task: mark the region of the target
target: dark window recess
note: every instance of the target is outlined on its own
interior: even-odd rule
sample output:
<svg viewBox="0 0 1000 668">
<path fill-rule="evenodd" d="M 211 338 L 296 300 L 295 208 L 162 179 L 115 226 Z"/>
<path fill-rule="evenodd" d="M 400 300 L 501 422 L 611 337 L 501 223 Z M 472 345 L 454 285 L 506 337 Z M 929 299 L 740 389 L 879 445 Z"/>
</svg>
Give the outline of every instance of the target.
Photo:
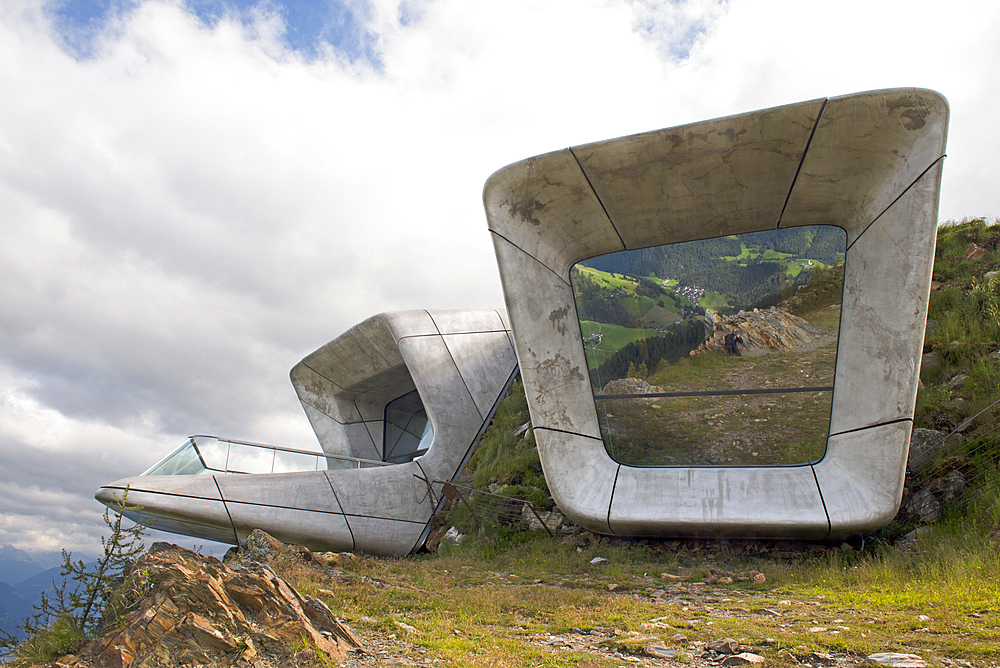
<svg viewBox="0 0 1000 668">
<path fill-rule="evenodd" d="M 396 463 L 408 462 L 425 453 L 429 447 L 433 436 L 432 430 L 418 393 L 415 390 L 388 403 L 385 408 L 383 460 L 387 462 Z"/>
</svg>

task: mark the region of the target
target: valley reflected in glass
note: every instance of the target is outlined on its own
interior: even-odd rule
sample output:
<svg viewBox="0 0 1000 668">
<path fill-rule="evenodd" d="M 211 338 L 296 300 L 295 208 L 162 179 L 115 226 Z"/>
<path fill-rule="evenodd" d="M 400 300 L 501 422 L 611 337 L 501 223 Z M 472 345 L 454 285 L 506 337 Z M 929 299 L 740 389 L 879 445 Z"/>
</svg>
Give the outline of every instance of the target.
<svg viewBox="0 0 1000 668">
<path fill-rule="evenodd" d="M 610 455 L 620 463 L 639 466 L 704 465 L 794 465 L 818 461 L 825 452 L 830 416 L 843 284 L 846 233 L 834 226 L 813 226 L 765 231 L 608 254 L 577 263 L 570 273 L 603 440 Z"/>
</svg>

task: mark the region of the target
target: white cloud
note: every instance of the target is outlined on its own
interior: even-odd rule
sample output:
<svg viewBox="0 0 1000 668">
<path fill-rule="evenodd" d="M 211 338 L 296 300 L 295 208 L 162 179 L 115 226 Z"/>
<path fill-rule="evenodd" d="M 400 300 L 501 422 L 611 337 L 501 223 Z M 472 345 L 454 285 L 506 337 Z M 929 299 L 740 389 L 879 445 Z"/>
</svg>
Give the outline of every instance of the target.
<svg viewBox="0 0 1000 668">
<path fill-rule="evenodd" d="M 0 360 L 4 401 L 0 406 L 0 444 L 6 465 L 0 484 L 28 490 L 39 511 L 15 494 L 0 502 L 0 542 L 49 547 L 57 539 L 81 544 L 98 533 L 100 508 L 89 496 L 101 482 L 141 470 L 192 431 L 307 447 L 313 441 L 286 374 L 301 357 L 370 314 L 392 309 L 503 305 L 481 204 L 481 186 L 492 171 L 521 158 L 565 146 L 816 97 L 880 87 L 914 85 L 939 89 L 952 100 L 951 146 L 942 198 L 942 218 L 997 214 L 1000 208 L 989 162 L 1000 149 L 991 118 L 1000 101 L 989 65 L 999 61 L 1000 9 L 991 2 L 842 2 L 834 6 L 777 0 L 581 2 L 567 0 L 544 2 L 374 2 L 367 13 L 381 52 L 381 70 L 336 55 L 310 60 L 284 48 L 273 12 L 248 25 L 233 19 L 202 25 L 177 2 L 147 0 L 110 24 L 83 60 L 67 55 L 38 0 L 20 0 L 0 6 Z M 45 472 L 53 454 L 73 476 Z"/>
</svg>

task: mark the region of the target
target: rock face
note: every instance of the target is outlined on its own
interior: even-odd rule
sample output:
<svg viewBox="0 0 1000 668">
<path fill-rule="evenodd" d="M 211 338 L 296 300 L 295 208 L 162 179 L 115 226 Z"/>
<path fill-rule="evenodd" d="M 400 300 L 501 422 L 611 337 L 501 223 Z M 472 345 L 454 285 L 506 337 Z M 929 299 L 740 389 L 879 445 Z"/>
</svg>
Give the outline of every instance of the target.
<svg viewBox="0 0 1000 668">
<path fill-rule="evenodd" d="M 947 434 L 941 431 L 921 428 L 914 428 L 912 431 L 907 466 L 908 470 L 914 474 L 922 473 L 946 452 L 954 443 L 945 441 Z"/>
<path fill-rule="evenodd" d="M 633 395 L 631 394 L 643 395 L 653 393 L 661 393 L 665 391 L 663 387 L 652 385 L 642 379 L 632 378 L 622 378 L 613 380 L 607 383 L 602 390 L 602 395 Z"/>
<path fill-rule="evenodd" d="M 765 350 L 769 349 L 790 350 L 820 338 L 824 332 L 820 329 L 778 307 L 773 307 L 763 311 L 755 309 L 751 312 L 741 311 L 733 316 L 722 316 L 710 310 L 706 311 L 704 318 L 706 329 L 706 341 L 690 354 L 694 355 L 706 353 L 726 354 L 724 339 L 727 334 L 734 331 L 739 331 L 744 341 L 746 350 Z"/>
<path fill-rule="evenodd" d="M 902 519 L 922 523 L 929 523 L 940 519 L 943 509 L 949 506 L 962 505 L 967 487 L 968 463 L 963 458 L 948 458 L 929 469 L 921 480 L 906 490 L 899 514 Z"/>
<path fill-rule="evenodd" d="M 155 543 L 134 567 L 148 571 L 155 585 L 125 618 L 124 626 L 105 635 L 84 648 L 76 658 L 60 660 L 60 664 L 91 668 L 145 668 L 187 665 L 223 666 L 244 665 L 278 665 L 296 651 L 310 653 L 315 660 L 317 649 L 333 659 L 343 660 L 350 651 L 360 650 L 360 644 L 351 631 L 335 617 L 324 603 L 312 597 L 300 595 L 265 564 L 245 559 L 231 568 L 213 557 L 205 557 L 189 550 L 165 543 Z M 292 661 L 298 666 L 312 663 L 307 656 Z"/>
</svg>

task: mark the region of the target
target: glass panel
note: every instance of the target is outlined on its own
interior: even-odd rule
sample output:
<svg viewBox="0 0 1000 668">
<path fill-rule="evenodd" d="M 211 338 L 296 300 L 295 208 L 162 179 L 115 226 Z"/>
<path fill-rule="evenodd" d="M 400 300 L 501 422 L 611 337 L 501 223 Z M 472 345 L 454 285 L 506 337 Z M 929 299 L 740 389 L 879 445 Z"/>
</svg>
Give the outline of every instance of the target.
<svg viewBox="0 0 1000 668">
<path fill-rule="evenodd" d="M 603 437 L 609 454 L 620 463 L 635 465 L 791 465 L 816 461 L 824 455 L 829 426 L 847 235 L 838 227 L 816 226 L 766 231 L 609 254 L 578 263 L 570 273 Z"/>
<path fill-rule="evenodd" d="M 312 471 L 317 470 L 320 456 L 311 454 L 287 452 L 279 450 L 275 450 L 274 455 L 274 462 L 272 472 L 276 473 L 302 471 Z"/>
<path fill-rule="evenodd" d="M 193 442 L 190 438 L 185 444 L 156 464 L 141 475 L 194 475 L 205 472 L 205 467 Z"/>
<path fill-rule="evenodd" d="M 428 448 L 433 435 L 424 409 L 417 392 L 413 391 L 388 403 L 385 409 L 383 460 L 387 462 L 398 463 L 410 461 L 424 452 Z"/>
<path fill-rule="evenodd" d="M 353 459 L 343 459 L 335 457 L 327 456 L 326 459 L 327 470 L 337 470 L 354 469 L 358 468 L 358 462 Z"/>
<path fill-rule="evenodd" d="M 229 450 L 229 443 L 210 437 L 199 436 L 192 439 L 196 444 L 206 467 L 218 472 L 225 472 Z"/>
<path fill-rule="evenodd" d="M 230 443 L 227 471 L 231 473 L 270 473 L 276 452 L 269 448 L 262 448 L 236 443 Z"/>
</svg>

